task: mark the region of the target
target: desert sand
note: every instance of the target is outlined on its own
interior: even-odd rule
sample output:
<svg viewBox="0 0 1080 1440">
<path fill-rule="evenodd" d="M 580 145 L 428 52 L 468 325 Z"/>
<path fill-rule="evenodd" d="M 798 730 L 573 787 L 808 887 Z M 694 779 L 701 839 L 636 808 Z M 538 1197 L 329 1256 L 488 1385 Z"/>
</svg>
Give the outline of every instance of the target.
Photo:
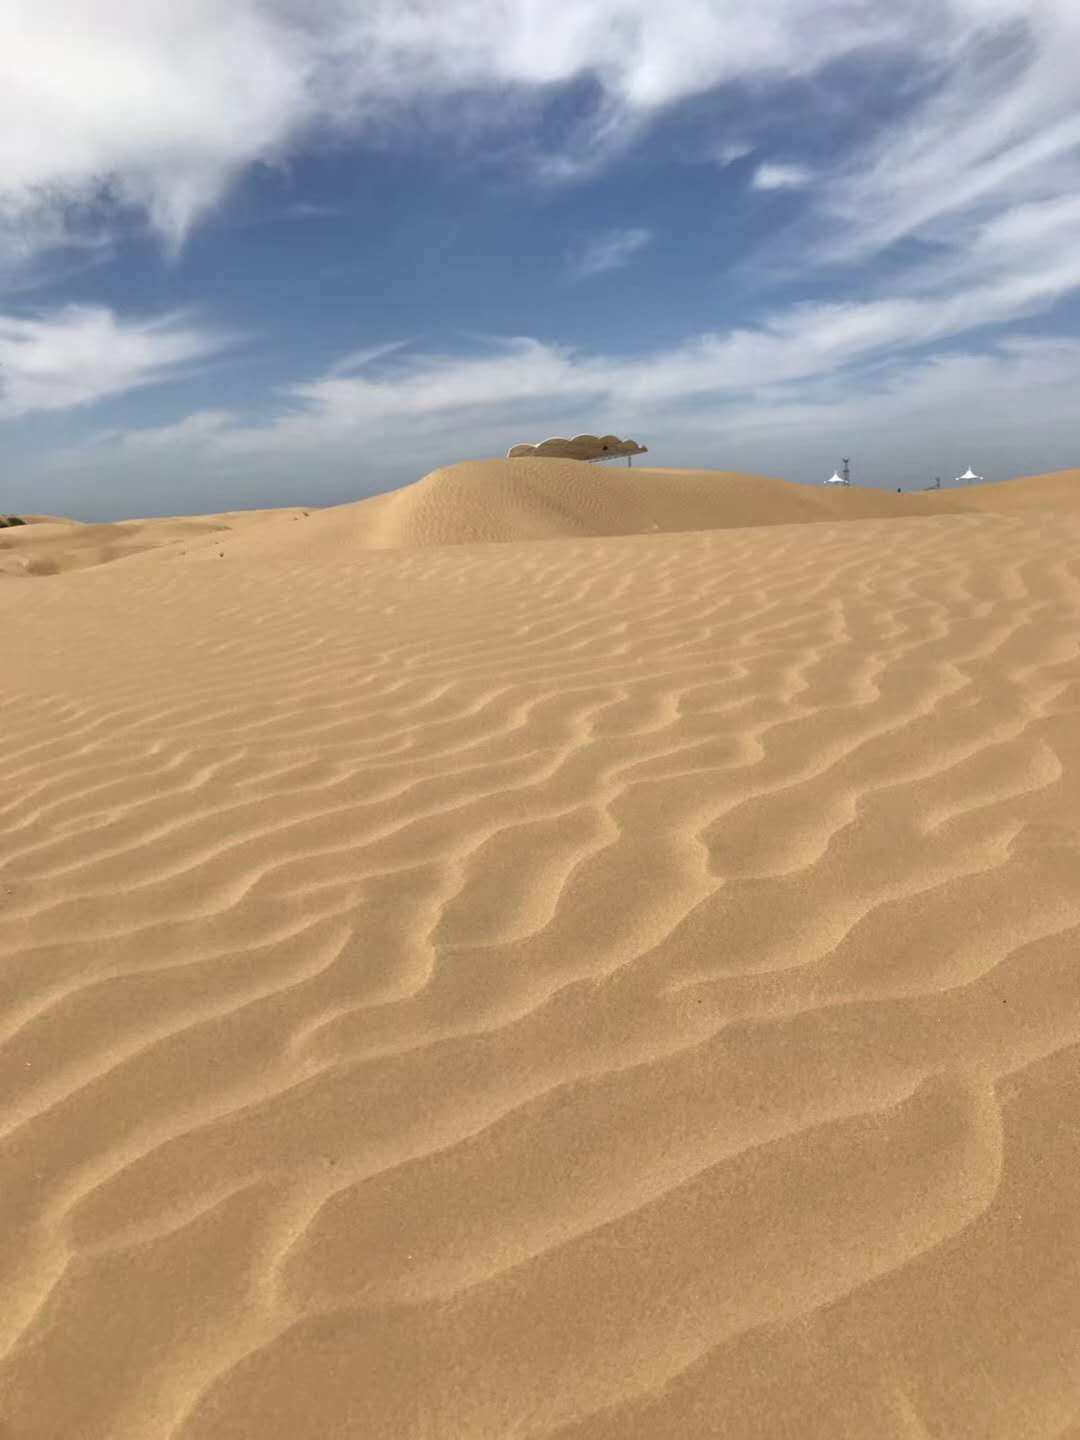
<svg viewBox="0 0 1080 1440">
<path fill-rule="evenodd" d="M 84 526 L 50 516 L 0 534 L 0 1437 L 4 1440 L 712 1440 L 1003 1440 L 1080 1436 L 1080 471 L 926 495 L 812 489 L 761 477 L 525 460 L 450 466 L 401 491 L 348 506 Z"/>
</svg>

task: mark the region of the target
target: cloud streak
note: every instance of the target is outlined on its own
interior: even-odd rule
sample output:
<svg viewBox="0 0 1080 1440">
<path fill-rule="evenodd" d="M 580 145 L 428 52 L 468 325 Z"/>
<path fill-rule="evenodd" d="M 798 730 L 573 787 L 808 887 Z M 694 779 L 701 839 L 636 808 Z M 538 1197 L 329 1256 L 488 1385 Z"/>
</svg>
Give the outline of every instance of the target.
<svg viewBox="0 0 1080 1440">
<path fill-rule="evenodd" d="M 64 410 L 92 405 L 105 399 L 181 377 L 231 344 L 229 336 L 201 328 L 183 314 L 169 314 L 150 319 L 121 319 L 104 306 L 70 305 L 52 313 L 26 316 L 0 315 L 0 419 L 12 420 L 36 412 Z"/>
<path fill-rule="evenodd" d="M 583 279 L 624 267 L 652 241 L 652 231 L 642 226 L 610 230 L 591 236 L 569 256 L 569 265 L 572 273 L 579 279 Z"/>
<path fill-rule="evenodd" d="M 482 437 L 486 428 L 521 414 L 547 415 L 572 428 L 644 428 L 671 409 L 756 402 L 772 410 L 799 404 L 799 396 L 841 379 L 854 393 L 882 372 L 929 363 L 925 352 L 1038 315 L 1080 286 L 1080 198 L 1068 196 L 1015 208 L 972 229 L 963 260 L 932 259 L 874 298 L 793 304 L 754 324 L 694 336 L 679 344 L 630 357 L 592 353 L 523 336 L 491 341 L 479 354 L 414 352 L 402 341 L 350 351 L 316 377 L 284 386 L 276 414 L 254 423 L 215 411 L 213 425 L 192 430 L 213 444 L 217 457 L 311 452 L 340 442 L 366 443 L 418 424 L 430 436 L 450 431 Z M 170 378 L 183 363 L 208 357 L 226 342 L 174 317 L 124 326 L 110 312 L 72 308 L 51 320 L 7 321 L 0 327 L 0 356 L 11 355 L 16 383 L 6 401 L 13 413 L 87 403 L 105 394 Z"/>
<path fill-rule="evenodd" d="M 1080 41 L 1080 13 L 1071 0 L 943 0 L 933 7 L 911 0 L 885 9 L 875 0 L 773 0 L 768 7 L 672 0 L 659 11 L 652 0 L 581 0 L 553 15 L 535 0 L 235 0 L 224 13 L 217 0 L 144 0 L 136 7 L 113 0 L 9 0 L 0 13 L 0 236 L 10 249 L 45 247 L 67 235 L 70 208 L 142 214 L 172 250 L 254 161 L 281 158 L 328 129 L 385 139 L 456 95 L 489 95 L 485 124 L 503 110 L 528 124 L 529 100 L 549 87 L 590 76 L 597 90 L 597 106 L 565 153 L 546 156 L 549 175 L 582 173 L 585 143 L 618 148 L 667 107 L 727 84 L 753 85 L 760 95 L 854 55 L 881 54 L 934 79 L 925 98 L 850 166 L 833 191 L 832 205 L 851 225 L 850 246 L 877 247 L 1006 190 L 1019 200 L 1047 198 L 1048 187 L 1075 173 L 1080 120 L 1076 117 L 1071 67 Z M 785 167 L 762 167 L 766 183 L 783 175 Z"/>
<path fill-rule="evenodd" d="M 849 259 L 879 252 L 905 236 L 920 234 L 945 244 L 961 243 L 964 225 L 1018 205 L 1044 202 L 1076 190 L 1080 175 L 1080 114 L 1076 106 L 1075 57 L 1080 51 L 1080 9 L 1070 0 L 955 0 L 941 8 L 937 45 L 926 52 L 927 74 L 933 81 L 923 102 L 846 160 L 829 191 L 828 210 L 835 225 L 833 258 Z"/>
<path fill-rule="evenodd" d="M 810 184 L 814 177 L 814 171 L 806 165 L 787 163 L 764 163 L 755 170 L 751 183 L 753 189 L 763 191 L 787 190 L 804 188 Z"/>
</svg>

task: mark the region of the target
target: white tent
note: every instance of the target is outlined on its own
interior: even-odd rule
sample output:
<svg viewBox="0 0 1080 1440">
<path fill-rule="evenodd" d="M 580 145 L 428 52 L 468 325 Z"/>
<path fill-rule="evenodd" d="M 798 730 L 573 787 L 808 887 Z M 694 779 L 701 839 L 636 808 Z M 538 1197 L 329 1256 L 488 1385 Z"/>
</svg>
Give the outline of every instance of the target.
<svg viewBox="0 0 1080 1440">
<path fill-rule="evenodd" d="M 970 466 L 963 474 L 956 477 L 957 482 L 981 482 L 985 478 L 975 473 Z"/>
<path fill-rule="evenodd" d="M 845 479 L 835 471 L 832 476 L 823 482 L 827 485 L 849 485 L 849 481 Z"/>
</svg>

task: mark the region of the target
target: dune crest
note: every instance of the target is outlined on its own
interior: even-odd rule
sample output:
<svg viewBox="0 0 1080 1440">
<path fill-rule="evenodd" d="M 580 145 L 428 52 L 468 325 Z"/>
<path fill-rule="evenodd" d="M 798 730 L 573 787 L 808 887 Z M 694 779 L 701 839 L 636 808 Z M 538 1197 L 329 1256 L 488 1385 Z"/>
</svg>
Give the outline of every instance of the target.
<svg viewBox="0 0 1080 1440">
<path fill-rule="evenodd" d="M 579 460 L 526 457 L 465 462 L 432 471 L 418 482 L 390 493 L 321 513 L 319 526 L 348 525 L 357 544 L 385 548 L 706 530 L 912 514 L 912 499 L 920 513 L 940 513 L 943 506 L 878 491 L 854 490 L 839 494 L 770 477 L 712 470 L 673 470 L 648 467 L 600 466 Z"/>
<path fill-rule="evenodd" d="M 392 549 L 594 536 L 667 533 L 914 516 L 1080 509 L 1080 469 L 935 493 L 813 487 L 765 476 L 711 470 L 605 467 L 573 459 L 524 457 L 463 462 L 434 470 L 416 482 L 383 494 L 324 509 L 289 507 L 95 524 L 48 516 L 30 516 L 27 528 L 0 532 L 0 576 L 49 576 L 107 563 L 152 550 L 215 555 L 214 543 L 241 541 L 244 549 L 267 556 L 291 554 L 309 560 L 346 542 L 360 549 Z M 283 527 L 283 523 L 306 520 L 303 531 Z"/>
</svg>

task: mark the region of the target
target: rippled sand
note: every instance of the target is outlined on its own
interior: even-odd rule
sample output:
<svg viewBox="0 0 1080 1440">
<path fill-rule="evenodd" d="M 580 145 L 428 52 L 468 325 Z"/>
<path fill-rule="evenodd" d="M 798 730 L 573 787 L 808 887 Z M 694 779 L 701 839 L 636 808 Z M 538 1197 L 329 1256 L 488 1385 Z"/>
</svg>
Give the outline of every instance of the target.
<svg viewBox="0 0 1080 1440">
<path fill-rule="evenodd" d="M 509 1440 L 652 1440 L 656 1437 L 927 1440 L 1073 1436 L 1080 1428 L 1080 475 L 927 497 L 786 494 L 753 512 L 739 477 L 726 477 L 729 511 L 686 511 L 687 479 L 600 471 L 610 494 L 516 482 L 476 514 L 500 545 L 466 534 L 468 471 L 342 510 L 195 522 L 111 563 L 0 577 L 0 1436 L 5 1440 Z M 588 534 L 641 503 L 634 534 Z M 786 503 L 834 508 L 787 516 Z"/>
</svg>

